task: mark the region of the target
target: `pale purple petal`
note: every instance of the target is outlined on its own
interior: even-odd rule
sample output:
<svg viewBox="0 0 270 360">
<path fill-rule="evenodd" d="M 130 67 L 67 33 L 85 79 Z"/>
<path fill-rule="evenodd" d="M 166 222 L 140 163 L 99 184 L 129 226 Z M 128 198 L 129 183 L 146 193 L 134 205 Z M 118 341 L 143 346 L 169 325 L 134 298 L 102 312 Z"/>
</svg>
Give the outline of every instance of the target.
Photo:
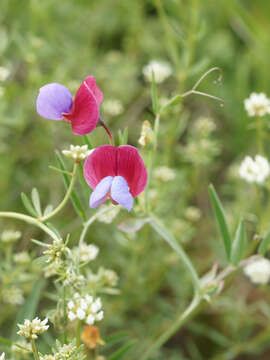
<svg viewBox="0 0 270 360">
<path fill-rule="evenodd" d="M 113 179 L 111 187 L 111 198 L 129 211 L 132 209 L 133 205 L 133 198 L 129 191 L 129 188 L 126 180 L 121 176 L 117 176 L 113 178 Z"/>
<path fill-rule="evenodd" d="M 62 113 L 69 113 L 71 110 L 73 104 L 72 95 L 70 91 L 64 86 L 60 84 L 56 83 L 50 83 L 40 88 L 36 103 L 36 107 L 38 114 L 45 118 L 55 120 L 61 120 L 63 117 Z"/>
<path fill-rule="evenodd" d="M 97 207 L 105 201 L 108 196 L 109 191 L 111 187 L 113 181 L 113 177 L 111 176 L 107 176 L 100 181 L 95 188 L 90 197 L 90 206 L 91 208 L 95 208 Z"/>
</svg>

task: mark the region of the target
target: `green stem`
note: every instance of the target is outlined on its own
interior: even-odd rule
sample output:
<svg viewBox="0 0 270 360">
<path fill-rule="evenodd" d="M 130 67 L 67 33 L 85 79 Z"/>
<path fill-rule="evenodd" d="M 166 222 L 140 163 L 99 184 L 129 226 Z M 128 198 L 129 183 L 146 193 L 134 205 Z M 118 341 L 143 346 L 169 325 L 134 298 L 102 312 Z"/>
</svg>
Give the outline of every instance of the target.
<svg viewBox="0 0 270 360">
<path fill-rule="evenodd" d="M 65 345 L 67 341 L 67 328 L 66 330 L 67 324 L 67 319 L 66 302 L 66 288 L 67 287 L 63 286 L 63 312 L 64 326 L 64 330 L 63 337 Z"/>
<path fill-rule="evenodd" d="M 111 210 L 111 207 L 105 207 L 107 208 L 103 208 L 95 213 L 92 217 L 90 217 L 86 223 L 84 225 L 79 241 L 79 248 L 84 241 L 84 239 L 88 230 L 88 229 L 93 222 L 101 215 Z"/>
<path fill-rule="evenodd" d="M 46 233 L 54 240 L 58 240 L 58 238 L 56 234 L 44 224 L 42 223 L 37 219 L 33 217 L 26 215 L 14 212 L 0 212 L 0 217 L 9 218 L 13 218 L 21 220 L 26 222 L 32 225 L 34 225 L 40 228 L 41 229 Z"/>
<path fill-rule="evenodd" d="M 146 352 L 143 356 L 141 360 L 147 360 L 152 355 L 165 343 L 169 340 L 171 336 L 183 326 L 190 318 L 198 308 L 201 303 L 202 300 L 200 296 L 196 295 L 195 295 L 189 306 L 187 308 L 175 321 L 152 345 Z"/>
<path fill-rule="evenodd" d="M 35 360 L 39 360 L 39 357 L 35 343 L 35 340 L 33 339 L 31 339 L 31 342 L 32 350 Z"/>
<path fill-rule="evenodd" d="M 76 344 L 78 348 L 81 344 L 81 336 L 82 326 L 82 322 L 83 321 L 79 320 L 77 326 L 76 340 Z"/>
<path fill-rule="evenodd" d="M 258 153 L 262 155 L 264 154 L 263 141 L 263 123 L 261 118 L 257 118 L 257 139 Z"/>
<path fill-rule="evenodd" d="M 184 250 L 179 244 L 170 232 L 162 225 L 160 221 L 155 218 L 153 214 L 151 214 L 152 222 L 151 220 L 150 224 L 155 231 L 170 245 L 170 247 L 174 249 L 181 259 L 189 274 L 193 284 L 195 294 L 199 294 L 200 292 L 200 282 L 198 274 L 191 261 L 187 255 Z"/>
<path fill-rule="evenodd" d="M 41 218 L 41 222 L 45 222 L 54 216 L 60 211 L 61 211 L 67 202 L 72 192 L 75 182 L 77 172 L 79 163 L 75 162 L 74 161 L 74 165 L 72 173 L 72 178 L 67 191 L 64 198 L 60 204 L 49 214 L 48 215 Z"/>
</svg>

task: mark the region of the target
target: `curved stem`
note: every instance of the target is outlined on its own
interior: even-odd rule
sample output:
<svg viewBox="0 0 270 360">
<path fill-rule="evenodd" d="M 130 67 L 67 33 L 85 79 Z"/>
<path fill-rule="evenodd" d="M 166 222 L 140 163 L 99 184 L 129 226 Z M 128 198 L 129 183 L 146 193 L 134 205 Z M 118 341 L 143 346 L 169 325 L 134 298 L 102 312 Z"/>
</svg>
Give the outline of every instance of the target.
<svg viewBox="0 0 270 360">
<path fill-rule="evenodd" d="M 151 216 L 152 220 L 150 224 L 155 231 L 174 249 L 181 259 L 189 274 L 193 284 L 195 295 L 200 293 L 200 281 L 197 272 L 188 256 L 185 252 L 184 250 L 178 243 L 170 232 L 152 215 Z"/>
<path fill-rule="evenodd" d="M 72 178 L 67 191 L 61 203 L 49 214 L 48 215 L 41 218 L 40 221 L 44 222 L 48 220 L 54 216 L 60 211 L 61 211 L 67 202 L 72 192 L 75 182 L 77 172 L 78 168 L 78 163 L 76 162 L 75 161 L 72 173 Z"/>
<path fill-rule="evenodd" d="M 158 338 L 146 352 L 142 357 L 142 360 L 146 360 L 157 350 L 165 343 L 169 340 L 169 338 L 185 324 L 197 309 L 201 303 L 202 299 L 199 295 L 195 295 L 193 299 L 187 308 L 163 334 Z"/>
<path fill-rule="evenodd" d="M 32 225 L 34 225 L 38 227 L 44 231 L 46 233 L 54 240 L 58 240 L 58 238 L 57 236 L 52 230 L 42 223 L 37 219 L 33 217 L 26 215 L 14 212 L 0 212 L 0 217 L 11 218 L 13 218 L 24 221 Z"/>
<path fill-rule="evenodd" d="M 111 207 L 107 207 L 109 208 L 104 208 L 98 211 L 91 217 L 88 220 L 84 225 L 79 241 L 79 248 L 83 242 L 89 227 L 98 217 L 99 216 L 111 210 Z"/>
</svg>

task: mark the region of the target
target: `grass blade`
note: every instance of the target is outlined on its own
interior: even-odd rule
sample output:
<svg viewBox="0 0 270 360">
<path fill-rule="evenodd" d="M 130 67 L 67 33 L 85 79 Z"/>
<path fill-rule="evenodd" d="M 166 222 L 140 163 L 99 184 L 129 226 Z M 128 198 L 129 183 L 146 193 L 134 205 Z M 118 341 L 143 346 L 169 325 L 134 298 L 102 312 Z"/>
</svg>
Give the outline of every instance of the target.
<svg viewBox="0 0 270 360">
<path fill-rule="evenodd" d="M 231 238 L 226 220 L 224 210 L 220 200 L 215 190 L 213 185 L 211 184 L 209 187 L 209 194 L 212 204 L 213 209 L 214 211 L 218 226 L 223 242 L 226 254 L 228 260 L 230 260 L 231 248 Z"/>
<path fill-rule="evenodd" d="M 259 247 L 259 254 L 263 256 L 264 256 L 269 247 L 270 241 L 270 231 L 269 231 L 264 238 L 261 243 Z"/>
<path fill-rule="evenodd" d="M 125 354 L 134 346 L 137 341 L 138 340 L 133 340 L 128 343 L 124 345 L 113 354 L 109 357 L 109 360 L 118 360 L 122 359 Z"/>
<path fill-rule="evenodd" d="M 244 254 L 246 247 L 246 238 L 244 224 L 243 220 L 241 220 L 238 226 L 235 236 L 232 246 L 231 255 L 231 261 L 232 265 L 237 266 L 241 260 Z"/>
</svg>

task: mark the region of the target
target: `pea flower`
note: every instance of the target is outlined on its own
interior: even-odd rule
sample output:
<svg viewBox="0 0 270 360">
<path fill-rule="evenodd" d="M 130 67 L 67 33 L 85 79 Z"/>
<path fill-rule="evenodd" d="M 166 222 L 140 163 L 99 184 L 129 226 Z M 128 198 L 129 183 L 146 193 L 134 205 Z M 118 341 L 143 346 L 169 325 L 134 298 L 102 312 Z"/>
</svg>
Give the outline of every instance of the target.
<svg viewBox="0 0 270 360">
<path fill-rule="evenodd" d="M 137 197 L 145 188 L 147 181 L 147 172 L 143 161 L 136 148 L 132 146 L 126 145 L 115 147 L 111 145 L 102 145 L 89 155 L 84 164 L 84 177 L 89 186 L 94 190 L 91 195 L 90 200 L 90 208 L 96 208 L 101 204 L 110 196 L 114 204 L 120 204 L 129 211 L 133 208 L 133 198 Z"/>
<path fill-rule="evenodd" d="M 99 119 L 99 107 L 103 100 L 103 94 L 97 85 L 94 76 L 87 76 L 80 86 L 73 101 L 71 92 L 63 85 L 56 83 L 49 83 L 40 88 L 36 103 L 37 112 L 42 117 L 53 120 L 62 120 L 71 124 L 73 134 L 82 135 L 89 133 L 95 129 Z"/>
</svg>

